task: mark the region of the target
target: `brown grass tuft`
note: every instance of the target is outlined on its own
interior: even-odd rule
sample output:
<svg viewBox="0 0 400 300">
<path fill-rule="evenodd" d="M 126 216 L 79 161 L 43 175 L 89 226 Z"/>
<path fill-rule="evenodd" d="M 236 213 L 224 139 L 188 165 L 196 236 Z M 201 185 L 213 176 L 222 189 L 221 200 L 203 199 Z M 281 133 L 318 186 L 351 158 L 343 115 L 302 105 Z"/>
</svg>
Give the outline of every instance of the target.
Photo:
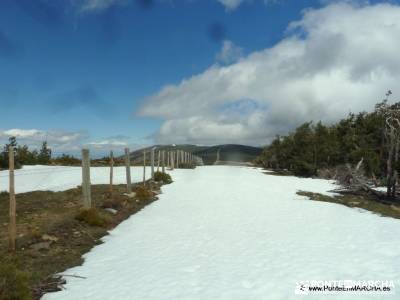
<svg viewBox="0 0 400 300">
<path fill-rule="evenodd" d="M 94 226 L 105 227 L 108 223 L 107 219 L 103 216 L 99 214 L 97 210 L 93 208 L 89 209 L 83 209 L 77 214 L 75 218 L 80 221 L 87 223 L 89 225 Z"/>
</svg>

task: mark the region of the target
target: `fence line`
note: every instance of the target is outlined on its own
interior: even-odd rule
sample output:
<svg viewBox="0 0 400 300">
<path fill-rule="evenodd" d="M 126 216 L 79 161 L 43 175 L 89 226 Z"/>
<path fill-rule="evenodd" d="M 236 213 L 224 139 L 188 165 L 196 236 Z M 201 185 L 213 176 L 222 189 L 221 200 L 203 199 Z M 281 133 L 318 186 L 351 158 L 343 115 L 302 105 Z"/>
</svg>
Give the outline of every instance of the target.
<svg viewBox="0 0 400 300">
<path fill-rule="evenodd" d="M 186 163 L 200 164 L 202 159 L 196 156 L 192 153 L 181 150 L 171 151 L 163 150 L 159 149 L 157 153 L 157 172 L 161 171 L 165 174 L 167 166 L 172 170 L 181 167 Z M 16 206 L 15 183 L 14 156 L 14 149 L 10 146 L 9 153 L 9 169 L 8 173 L 9 181 L 9 215 L 10 219 L 9 226 L 9 249 L 12 253 L 16 251 L 16 238 L 17 234 L 16 221 Z M 86 209 L 96 208 L 96 204 L 91 195 L 91 178 L 90 153 L 88 149 L 82 149 L 81 171 L 82 173 L 82 206 Z M 127 192 L 132 193 L 130 152 L 129 148 L 125 148 L 125 161 Z M 113 151 L 110 151 L 109 170 L 109 187 L 110 197 L 113 197 L 114 173 L 114 156 Z M 153 181 L 155 177 L 155 154 L 156 148 L 151 148 L 150 161 L 151 176 L 150 180 Z M 49 166 L 50 175 L 46 176 L 48 177 L 57 171 L 61 170 L 65 172 L 72 171 L 77 171 L 78 166 L 69 170 L 70 166 L 54 167 Z M 37 171 L 33 170 L 16 175 L 20 176 L 48 174 L 48 171 L 42 170 Z M 143 184 L 146 185 L 146 149 L 143 152 Z M 7 175 L 1 175 L 0 178 L 7 177 Z M 37 186 L 41 184 L 40 182 Z"/>
</svg>

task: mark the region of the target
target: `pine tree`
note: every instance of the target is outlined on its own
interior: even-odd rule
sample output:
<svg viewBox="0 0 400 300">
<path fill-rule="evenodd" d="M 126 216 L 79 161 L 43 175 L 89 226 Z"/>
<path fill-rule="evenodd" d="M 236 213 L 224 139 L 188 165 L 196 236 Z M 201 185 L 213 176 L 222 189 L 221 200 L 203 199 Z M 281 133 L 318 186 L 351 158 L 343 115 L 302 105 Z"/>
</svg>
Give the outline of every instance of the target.
<svg viewBox="0 0 400 300">
<path fill-rule="evenodd" d="M 51 150 L 52 149 L 48 148 L 47 143 L 48 142 L 44 141 L 38 155 L 38 159 L 37 160 L 39 164 L 46 165 L 50 164 L 51 156 Z"/>
</svg>

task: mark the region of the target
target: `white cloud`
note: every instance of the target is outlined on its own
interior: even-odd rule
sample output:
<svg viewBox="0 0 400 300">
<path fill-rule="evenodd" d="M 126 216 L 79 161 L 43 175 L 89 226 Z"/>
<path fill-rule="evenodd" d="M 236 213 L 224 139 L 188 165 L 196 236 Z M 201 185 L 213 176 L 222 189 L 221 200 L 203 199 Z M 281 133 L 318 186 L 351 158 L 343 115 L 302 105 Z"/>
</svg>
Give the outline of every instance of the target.
<svg viewBox="0 0 400 300">
<path fill-rule="evenodd" d="M 111 136 L 96 140 L 91 139 L 88 133 L 84 131 L 45 130 L 33 129 L 23 129 L 14 128 L 14 129 L 0 130 L 0 145 L 3 145 L 7 143 L 9 138 L 13 136 L 17 138 L 17 143 L 20 145 L 27 145 L 32 149 L 36 149 L 40 148 L 43 142 L 47 141 L 48 145 L 52 150 L 53 154 L 57 156 L 63 153 L 71 154 L 79 156 L 82 148 L 90 148 L 92 157 L 98 157 L 108 155 L 109 151 L 113 150 L 115 155 L 120 155 L 124 153 L 124 148 L 128 147 L 132 150 L 138 149 L 148 145 L 133 143 L 130 137 L 121 135 Z M 1 152 L 2 147 L 0 147 Z"/>
<path fill-rule="evenodd" d="M 1 133 L 0 131 L 0 135 L 9 136 L 20 137 L 25 138 L 40 137 L 44 137 L 43 134 L 45 134 L 41 131 L 36 129 L 10 129 Z"/>
<path fill-rule="evenodd" d="M 70 132 L 59 130 L 53 130 L 47 131 L 35 129 L 23 129 L 13 128 L 15 129 L 0 130 L 0 143 L 6 143 L 8 138 L 12 136 L 16 137 L 19 144 L 25 144 L 32 148 L 39 148 L 42 142 L 47 141 L 49 146 L 53 149 L 54 152 L 59 152 L 64 151 L 68 152 L 81 150 L 79 149 L 83 141 L 88 138 L 88 134 L 82 131 L 78 132 Z"/>
<path fill-rule="evenodd" d="M 146 98 L 144 104 L 139 113 L 144 116 L 160 117 L 166 120 L 156 135 L 157 142 L 190 142 L 199 143 L 244 142 L 254 144 L 265 144 L 277 133 L 284 133 L 305 121 L 313 120 L 334 121 L 352 111 L 371 110 L 389 88 L 393 89 L 395 94 L 400 80 L 400 62 L 398 55 L 400 44 L 400 6 L 391 4 L 368 5 L 363 6 L 345 3 L 336 3 L 321 9 L 305 11 L 302 19 L 289 25 L 286 37 L 274 46 L 251 54 L 234 64 L 227 66 L 213 65 L 202 73 L 183 80 L 180 84 L 165 86 L 157 93 Z M 245 100 L 253 104 L 244 111 L 240 104 Z M 235 107 L 233 111 L 226 107 Z"/>
<path fill-rule="evenodd" d="M 128 0 L 72 0 L 74 5 L 78 7 L 81 13 L 98 12 L 105 10 L 113 6 L 117 5 L 121 5 L 125 4 Z"/>
<path fill-rule="evenodd" d="M 233 10 L 237 8 L 244 0 L 218 0 L 218 2 L 219 2 L 226 7 L 227 10 Z"/>
<path fill-rule="evenodd" d="M 243 53 L 243 49 L 235 45 L 232 41 L 228 40 L 224 40 L 220 51 L 216 56 L 217 61 L 227 64 L 234 62 L 235 62 L 242 57 Z"/>
</svg>

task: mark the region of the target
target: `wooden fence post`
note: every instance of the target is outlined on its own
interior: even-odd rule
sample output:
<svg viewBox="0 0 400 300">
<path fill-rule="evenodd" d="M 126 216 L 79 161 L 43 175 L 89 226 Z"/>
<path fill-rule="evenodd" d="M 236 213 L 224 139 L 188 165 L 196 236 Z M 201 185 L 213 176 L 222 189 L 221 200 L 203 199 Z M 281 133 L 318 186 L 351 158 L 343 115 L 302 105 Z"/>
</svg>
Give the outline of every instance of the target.
<svg viewBox="0 0 400 300">
<path fill-rule="evenodd" d="M 110 183 L 109 187 L 110 197 L 111 199 L 113 196 L 113 168 L 114 164 L 113 155 L 113 151 L 110 151 Z"/>
<path fill-rule="evenodd" d="M 159 150 L 158 153 L 158 159 L 157 168 L 157 172 L 159 172 L 160 164 L 161 154 L 161 150 Z"/>
<path fill-rule="evenodd" d="M 151 180 L 154 180 L 154 173 L 155 157 L 155 149 L 154 146 L 151 150 Z"/>
<path fill-rule="evenodd" d="M 143 184 L 145 187 L 146 177 L 146 152 L 144 149 L 143 154 Z"/>
<path fill-rule="evenodd" d="M 170 155 L 171 153 L 171 169 L 174 170 L 175 164 L 174 155 L 174 151 L 171 151 Z"/>
<path fill-rule="evenodd" d="M 125 148 L 125 157 L 126 173 L 127 189 L 127 193 L 130 194 L 132 193 L 131 176 L 130 156 L 130 153 L 129 148 Z"/>
<path fill-rule="evenodd" d="M 165 173 L 165 150 L 163 150 L 162 153 L 162 173 Z"/>
<path fill-rule="evenodd" d="M 10 237 L 9 244 L 9 248 L 11 252 L 15 253 L 16 249 L 16 205 L 15 192 L 14 169 L 14 148 L 11 146 L 9 146 L 8 152 L 9 158 L 9 189 L 10 209 L 9 213 L 10 217 L 9 231 Z"/>
<path fill-rule="evenodd" d="M 89 209 L 93 207 L 94 207 L 91 200 L 91 193 L 90 172 L 90 161 L 89 150 L 87 149 L 82 149 L 82 184 L 83 202 L 83 206 L 85 209 Z"/>
</svg>

